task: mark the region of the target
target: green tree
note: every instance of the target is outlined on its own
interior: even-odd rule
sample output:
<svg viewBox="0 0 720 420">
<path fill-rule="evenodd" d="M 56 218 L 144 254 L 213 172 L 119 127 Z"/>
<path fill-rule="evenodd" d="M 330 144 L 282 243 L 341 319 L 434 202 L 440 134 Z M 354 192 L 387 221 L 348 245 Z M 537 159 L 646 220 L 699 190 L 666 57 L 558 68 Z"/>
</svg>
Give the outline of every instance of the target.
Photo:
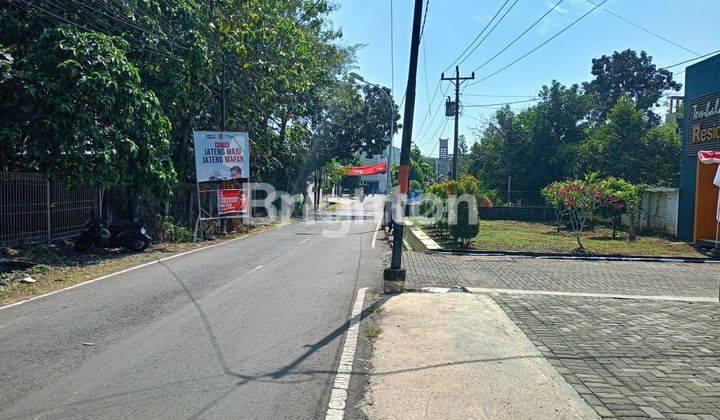
<svg viewBox="0 0 720 420">
<path fill-rule="evenodd" d="M 46 31 L 71 23 L 77 32 L 106 36 L 123 45 L 124 59 L 136 69 L 140 89 L 156 96 L 162 112 L 172 123 L 169 129 L 173 161 L 182 181 L 191 181 L 194 177 L 192 130 L 216 130 L 220 128 L 221 76 L 224 69 L 227 125 L 228 130 L 244 130 L 250 133 L 252 151 L 251 172 L 254 179 L 268 181 L 287 188 L 302 184 L 316 165 L 306 169 L 305 162 L 314 159 L 313 137 L 327 112 L 346 83 L 343 78 L 354 58 L 355 46 L 346 47 L 337 42 L 342 33 L 326 24 L 327 15 L 334 8 L 327 1 L 247 0 L 221 0 L 210 2 L 198 0 L 121 0 L 114 2 L 92 2 L 38 0 L 32 6 L 17 1 L 0 11 L 0 47 L 17 61 L 27 56 L 31 44 Z M 12 161 L 11 156 L 21 156 L 25 150 L 15 150 L 22 135 L 16 110 L 28 105 L 20 95 L 17 77 L 1 85 L 3 101 L 0 105 L 4 119 L 0 133 L 3 148 L 0 163 L 5 167 L 25 168 L 23 162 Z"/>
<path fill-rule="evenodd" d="M 632 183 L 645 183 L 653 185 L 671 184 L 677 177 L 679 166 L 680 139 L 673 126 L 649 127 L 648 119 L 643 110 L 636 107 L 634 101 L 627 97 L 622 97 L 607 116 L 607 120 L 594 130 L 583 147 L 583 158 L 586 170 L 597 172 L 602 175 L 622 178 Z"/>
<path fill-rule="evenodd" d="M 323 175 L 322 188 L 324 190 L 329 190 L 340 183 L 341 180 L 346 176 L 348 172 L 346 167 L 342 165 L 339 161 L 334 158 L 324 166 L 322 170 Z"/>
<path fill-rule="evenodd" d="M 420 150 L 417 146 L 412 146 L 410 153 L 410 168 L 409 177 L 411 181 L 417 181 L 421 186 L 431 182 L 434 178 L 434 168 L 430 162 L 423 156 Z"/>
<path fill-rule="evenodd" d="M 658 69 L 652 62 L 652 57 L 642 50 L 638 56 L 636 51 L 628 49 L 621 52 L 616 51 L 610 56 L 604 55 L 597 59 L 593 59 L 591 72 L 595 77 L 592 81 L 584 83 L 585 91 L 594 97 L 595 103 L 593 115 L 598 122 L 602 122 L 620 99 L 624 96 L 631 98 L 636 104 L 637 108 L 642 110 L 653 124 L 659 123 L 660 119 L 650 108 L 659 105 L 659 101 L 665 91 L 670 90 L 679 91 L 682 85 L 673 80 L 672 72 L 664 69 Z"/>
<path fill-rule="evenodd" d="M 490 189 L 503 190 L 508 200 L 514 191 L 537 191 L 550 182 L 568 177 L 575 173 L 579 164 L 576 158 L 581 143 L 585 140 L 587 124 L 585 120 L 591 106 L 591 99 L 576 85 L 567 87 L 553 80 L 549 86 L 543 86 L 538 95 L 540 100 L 536 105 L 522 111 L 514 112 L 507 108 L 500 109 L 496 113 L 494 119 L 483 132 L 476 132 L 476 141 L 471 148 L 467 163 L 469 172 L 475 175 Z"/>
<path fill-rule="evenodd" d="M 9 147 L 17 154 L 3 159 L 12 159 L 16 168 L 32 169 L 44 172 L 55 178 L 64 179 L 70 186 L 84 181 L 104 188 L 125 180 L 141 191 L 154 192 L 160 196 L 168 196 L 175 181 L 175 174 L 170 157 L 169 122 L 162 112 L 157 99 L 153 93 L 142 88 L 137 68 L 126 58 L 127 42 L 94 32 L 79 32 L 74 26 L 61 26 L 54 29 L 46 29 L 39 38 L 27 46 L 26 53 L 15 65 L 13 77 L 17 87 L 16 101 L 23 106 L 11 117 L 20 119 L 12 122 L 2 117 L 3 143 L 16 142 Z M 15 129 L 17 136 L 13 139 L 4 134 Z"/>
<path fill-rule="evenodd" d="M 520 185 L 532 176 L 532 169 L 530 149 L 531 134 L 523 122 L 522 118 L 508 107 L 497 110 L 494 118 L 484 130 L 475 132 L 477 140 L 471 148 L 468 158 L 468 171 L 491 189 L 509 191 L 514 188 L 519 189 L 514 185 Z"/>
</svg>

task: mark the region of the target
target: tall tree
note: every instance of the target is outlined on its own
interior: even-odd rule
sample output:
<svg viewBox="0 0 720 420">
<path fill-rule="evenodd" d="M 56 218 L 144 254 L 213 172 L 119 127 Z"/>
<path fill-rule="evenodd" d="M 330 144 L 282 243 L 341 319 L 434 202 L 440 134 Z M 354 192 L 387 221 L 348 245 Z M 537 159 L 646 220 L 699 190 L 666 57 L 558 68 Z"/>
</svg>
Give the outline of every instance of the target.
<svg viewBox="0 0 720 420">
<path fill-rule="evenodd" d="M 471 148 L 467 169 L 490 188 L 506 191 L 537 191 L 548 183 L 572 175 L 577 166 L 576 155 L 581 143 L 585 139 L 586 117 L 590 109 L 591 101 L 577 85 L 566 87 L 554 80 L 549 86 L 543 86 L 538 95 L 540 99 L 537 105 L 516 113 L 507 108 L 499 110 L 496 114 L 493 122 L 482 133 L 476 133 L 478 142 Z"/>
<path fill-rule="evenodd" d="M 94 32 L 80 32 L 74 26 L 67 25 L 43 31 L 42 35 L 25 48 L 25 55 L 13 66 L 14 92 L 18 107 L 8 120 L 7 115 L 1 119 L 3 148 L 7 147 L 15 155 L 3 157 L 12 169 L 38 170 L 65 181 L 71 185 L 83 181 L 105 188 L 121 181 L 133 183 L 138 189 L 152 192 L 163 197 L 168 196 L 175 181 L 175 172 L 170 158 L 169 121 L 163 114 L 155 94 L 142 88 L 137 68 L 126 58 L 127 42 Z M 15 130 L 13 137 L 7 134 Z"/>
<path fill-rule="evenodd" d="M 583 84 L 586 92 L 592 95 L 595 100 L 593 115 L 598 123 L 602 121 L 623 95 L 627 96 L 635 101 L 637 107 L 645 112 L 650 122 L 657 125 L 661 119 L 652 111 L 653 107 L 659 105 L 659 101 L 665 91 L 670 90 L 678 91 L 682 85 L 673 80 L 672 73 L 665 69 L 658 69 L 652 62 L 652 57 L 642 50 L 638 56 L 636 51 L 629 49 L 621 52 L 616 51 L 610 56 L 605 55 L 592 61 L 592 74 L 596 77 L 591 81 Z"/>
<path fill-rule="evenodd" d="M 645 183 L 653 185 L 669 185 L 676 179 L 679 168 L 680 137 L 673 126 L 648 127 L 647 115 L 641 109 L 636 107 L 634 101 L 627 97 L 622 97 L 613 109 L 608 113 L 606 121 L 593 131 L 583 149 L 586 172 L 595 171 L 602 175 L 618 177 L 634 183 Z"/>
</svg>

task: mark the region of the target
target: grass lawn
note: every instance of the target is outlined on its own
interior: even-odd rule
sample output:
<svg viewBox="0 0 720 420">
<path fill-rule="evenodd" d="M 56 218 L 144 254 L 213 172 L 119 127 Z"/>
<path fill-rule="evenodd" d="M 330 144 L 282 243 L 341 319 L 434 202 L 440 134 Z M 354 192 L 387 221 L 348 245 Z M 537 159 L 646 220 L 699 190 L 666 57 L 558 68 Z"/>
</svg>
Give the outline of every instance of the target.
<svg viewBox="0 0 720 420">
<path fill-rule="evenodd" d="M 553 223 L 526 222 L 502 220 L 481 220 L 478 234 L 471 244 L 471 248 L 490 251 L 516 251 L 570 253 L 579 248 L 571 231 L 563 230 L 558 234 Z M 692 245 L 675 238 L 659 234 L 640 233 L 634 243 L 627 242 L 627 232 L 619 231 L 616 239 L 612 239 L 612 228 L 598 225 L 594 230 L 583 233 L 582 242 L 588 252 L 598 254 L 615 254 L 653 256 L 702 257 L 706 256 L 695 249 Z M 443 247 L 450 248 L 459 246 L 449 238 L 443 236 L 430 226 L 423 226 L 424 230 Z"/>
</svg>

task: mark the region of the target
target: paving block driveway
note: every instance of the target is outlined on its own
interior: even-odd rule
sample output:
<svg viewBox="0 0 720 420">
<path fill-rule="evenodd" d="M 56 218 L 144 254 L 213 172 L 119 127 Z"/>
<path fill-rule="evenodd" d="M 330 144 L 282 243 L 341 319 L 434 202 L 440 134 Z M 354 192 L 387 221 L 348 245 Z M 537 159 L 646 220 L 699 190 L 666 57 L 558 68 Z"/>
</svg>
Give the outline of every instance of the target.
<svg viewBox="0 0 720 420">
<path fill-rule="evenodd" d="M 521 329 L 564 378 L 603 417 L 700 418 L 720 418 L 720 303 L 645 299 L 618 299 L 601 297 L 525 294 L 510 292 L 490 292 L 490 296 Z M 429 253 L 406 252 L 404 262 L 407 268 L 410 288 L 456 285 L 487 288 L 652 296 L 717 298 L 720 279 L 720 265 L 697 264 L 610 262 L 493 257 L 466 257 Z"/>
<path fill-rule="evenodd" d="M 429 252 L 404 252 L 403 261 L 408 271 L 408 288 L 417 289 L 428 286 L 447 287 L 454 285 L 469 287 L 597 293 L 639 295 L 661 295 L 717 298 L 720 281 L 720 264 L 631 262 L 566 260 L 495 256 L 461 256 Z"/>
</svg>

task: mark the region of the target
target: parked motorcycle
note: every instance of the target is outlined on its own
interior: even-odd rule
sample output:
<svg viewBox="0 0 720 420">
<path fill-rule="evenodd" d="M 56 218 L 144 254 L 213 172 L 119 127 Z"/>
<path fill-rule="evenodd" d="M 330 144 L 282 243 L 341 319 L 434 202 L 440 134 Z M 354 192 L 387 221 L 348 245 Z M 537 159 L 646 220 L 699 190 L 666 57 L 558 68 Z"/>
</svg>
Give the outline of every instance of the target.
<svg viewBox="0 0 720 420">
<path fill-rule="evenodd" d="M 76 239 L 74 245 L 75 252 L 81 252 L 87 250 L 93 245 L 104 248 L 110 248 L 123 247 L 136 252 L 142 252 L 149 246 L 151 239 L 147 234 L 146 230 L 143 223 L 133 222 L 117 225 L 109 225 L 107 219 L 91 216 L 91 219 L 86 222 L 81 233 Z"/>
</svg>

